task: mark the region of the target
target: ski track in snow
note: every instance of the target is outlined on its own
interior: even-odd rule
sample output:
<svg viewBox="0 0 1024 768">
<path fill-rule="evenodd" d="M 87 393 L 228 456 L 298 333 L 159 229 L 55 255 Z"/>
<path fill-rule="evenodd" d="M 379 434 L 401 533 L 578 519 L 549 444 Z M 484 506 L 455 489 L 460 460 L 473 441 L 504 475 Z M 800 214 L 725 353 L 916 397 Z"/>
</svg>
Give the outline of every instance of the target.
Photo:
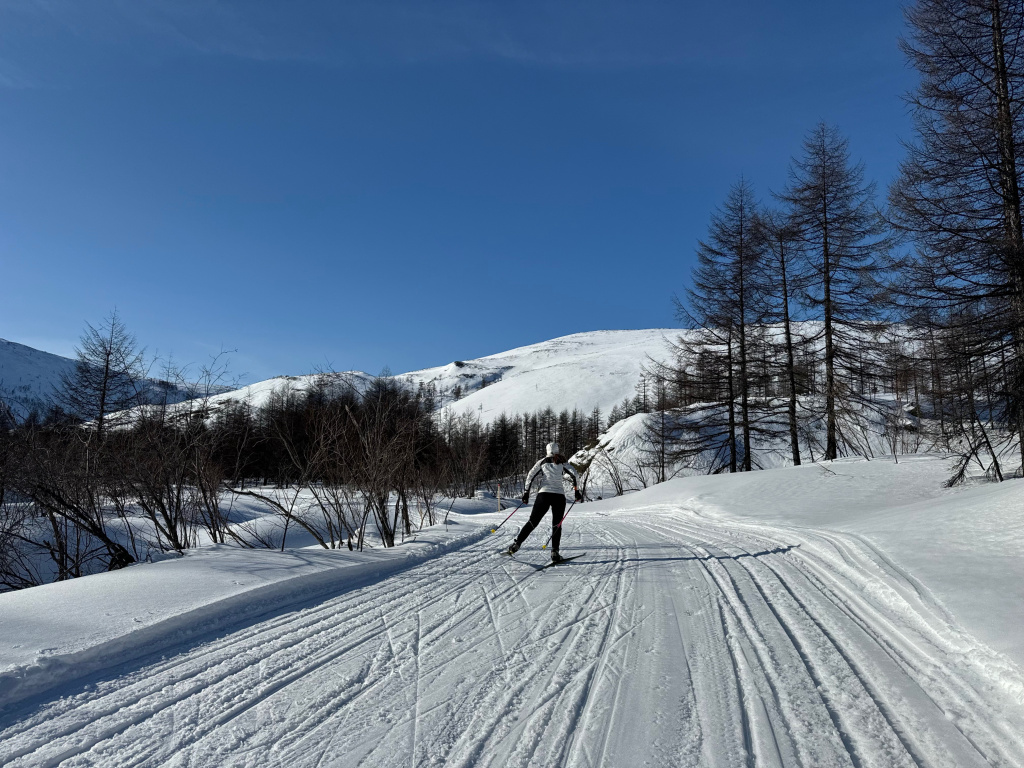
<svg viewBox="0 0 1024 768">
<path fill-rule="evenodd" d="M 181 648 L 179 653 L 116 668 L 19 707 L 0 720 L 0 764 L 7 766 L 775 766 L 886 768 L 898 766 L 1024 766 L 1024 706 L 1011 684 L 997 680 L 966 637 L 908 576 L 857 537 L 717 524 L 669 507 L 653 507 L 612 516 L 580 514 L 564 548 L 589 553 L 573 564 L 537 572 L 527 561 L 541 562 L 538 533 L 515 561 L 495 554 L 507 538 L 489 537 L 359 589 Z"/>
</svg>

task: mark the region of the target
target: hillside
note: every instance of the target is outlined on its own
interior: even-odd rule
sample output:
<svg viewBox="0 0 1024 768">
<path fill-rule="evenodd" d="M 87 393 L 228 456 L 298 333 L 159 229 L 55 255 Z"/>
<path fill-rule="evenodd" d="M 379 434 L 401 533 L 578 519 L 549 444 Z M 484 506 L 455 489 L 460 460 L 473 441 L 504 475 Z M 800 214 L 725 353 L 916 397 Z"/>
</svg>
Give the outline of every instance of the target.
<svg viewBox="0 0 1024 768">
<path fill-rule="evenodd" d="M 458 413 L 477 413 L 485 422 L 490 421 L 503 413 L 527 413 L 550 407 L 557 411 L 576 408 L 587 414 L 597 406 L 605 414 L 626 397 L 633 397 L 642 366 L 649 357 L 659 359 L 664 356 L 667 337 L 680 332 L 672 329 L 647 329 L 643 330 L 597 331 L 570 335 L 473 360 L 454 362 L 445 366 L 415 371 L 403 376 L 414 382 L 433 383 L 441 393 L 451 394 L 459 386 L 463 395 L 451 404 Z"/>
<path fill-rule="evenodd" d="M 75 364 L 75 360 L 39 350 L 18 343 L 0 339 L 0 393 L 18 416 L 23 416 L 34 409 L 43 410 L 49 403 L 55 387 L 59 384 L 61 375 L 72 370 Z"/>
<path fill-rule="evenodd" d="M 657 358 L 664 354 L 667 336 L 680 332 L 670 329 L 647 329 L 643 330 L 597 331 L 569 335 L 476 359 L 458 360 L 442 366 L 398 374 L 398 378 L 413 386 L 434 385 L 441 404 L 460 414 L 476 414 L 486 423 L 504 413 L 527 413 L 550 407 L 556 411 L 578 409 L 587 414 L 597 406 L 606 415 L 612 406 L 633 395 L 643 365 L 649 356 Z M 247 402 L 254 407 L 262 406 L 273 392 L 287 391 L 300 392 L 310 387 L 319 374 L 300 376 L 280 376 L 212 396 L 207 403 L 213 412 L 230 403 Z M 374 377 L 359 370 L 329 374 L 360 389 Z"/>
<path fill-rule="evenodd" d="M 18 343 L 0 339 L 0 396 L 11 408 L 16 417 L 23 418 L 34 410 L 43 412 L 52 404 L 55 393 L 61 382 L 62 373 L 73 371 L 76 360 L 40 350 Z M 189 397 L 188 389 L 154 379 L 146 379 L 143 383 L 143 396 L 154 402 L 162 402 L 164 398 L 173 403 L 184 401 Z"/>
</svg>

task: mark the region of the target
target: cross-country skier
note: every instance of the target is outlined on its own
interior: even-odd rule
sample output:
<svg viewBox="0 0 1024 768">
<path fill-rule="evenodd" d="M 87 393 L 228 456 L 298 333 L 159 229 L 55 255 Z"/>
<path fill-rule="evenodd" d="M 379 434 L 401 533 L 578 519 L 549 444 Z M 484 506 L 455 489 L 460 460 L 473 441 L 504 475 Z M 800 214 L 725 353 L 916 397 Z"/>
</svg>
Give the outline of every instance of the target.
<svg viewBox="0 0 1024 768">
<path fill-rule="evenodd" d="M 577 486 L 578 479 L 575 471 L 567 461 L 559 452 L 559 445 L 553 442 L 546 445 L 546 456 L 537 462 L 527 475 L 522 501 L 526 505 L 529 501 L 531 487 L 536 479 L 541 478 L 541 485 L 528 522 L 523 526 L 515 540 L 508 550 L 508 554 L 513 555 L 539 523 L 548 510 L 552 509 L 552 562 L 560 562 L 562 559 L 559 553 L 561 530 L 560 524 L 565 514 L 566 499 L 563 482 L 563 475 L 568 475 L 572 482 L 576 501 L 582 501 L 582 495 Z"/>
</svg>

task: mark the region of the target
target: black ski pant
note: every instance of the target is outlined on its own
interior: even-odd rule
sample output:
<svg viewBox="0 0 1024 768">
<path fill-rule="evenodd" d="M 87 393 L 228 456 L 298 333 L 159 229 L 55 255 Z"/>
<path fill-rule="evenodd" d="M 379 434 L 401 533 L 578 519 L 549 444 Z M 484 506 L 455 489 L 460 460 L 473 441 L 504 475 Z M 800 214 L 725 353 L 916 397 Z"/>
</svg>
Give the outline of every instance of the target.
<svg viewBox="0 0 1024 768">
<path fill-rule="evenodd" d="M 521 546 L 526 539 L 537 526 L 548 510 L 552 509 L 552 551 L 558 552 L 562 529 L 560 525 L 565 513 L 566 501 L 565 495 L 561 493 L 542 492 L 537 495 L 529 521 L 522 527 L 515 542 Z"/>
</svg>

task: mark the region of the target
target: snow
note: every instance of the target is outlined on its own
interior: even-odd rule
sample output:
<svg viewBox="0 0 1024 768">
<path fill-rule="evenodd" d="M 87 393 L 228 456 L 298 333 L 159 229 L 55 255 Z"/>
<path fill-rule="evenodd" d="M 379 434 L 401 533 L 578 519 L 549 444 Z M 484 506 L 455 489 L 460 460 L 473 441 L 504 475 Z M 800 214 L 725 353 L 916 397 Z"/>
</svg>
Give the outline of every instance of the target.
<svg viewBox="0 0 1024 768">
<path fill-rule="evenodd" d="M 399 374 L 395 377 L 413 386 L 434 384 L 440 396 L 440 404 L 451 408 L 454 413 L 479 416 L 486 424 L 504 413 L 510 415 L 539 411 L 549 407 L 557 411 L 577 408 L 588 415 L 597 406 L 606 418 L 611 408 L 627 397 L 632 398 L 643 366 L 650 357 L 661 359 L 666 352 L 666 339 L 680 331 L 669 329 L 595 331 L 570 335 L 476 359 L 454 361 L 442 366 Z M 235 403 L 248 403 L 253 409 L 264 405 L 273 393 L 289 392 L 300 393 L 309 388 L 321 373 L 301 376 L 280 376 L 209 397 L 204 403 L 213 412 Z M 359 370 L 326 374 L 336 382 L 362 390 L 374 377 Z M 455 387 L 460 387 L 460 398 L 454 399 Z"/>
<path fill-rule="evenodd" d="M 183 640 L 188 637 L 265 614 L 274 609 L 368 581 L 376 581 L 393 571 L 449 550 L 464 539 L 482 536 L 479 526 L 465 526 L 462 514 L 454 513 L 447 526 L 436 526 L 398 549 L 352 552 L 311 547 L 278 551 L 215 545 L 185 552 L 184 556 L 0 595 L 3 622 L 0 626 L 0 707 L 68 678 Z M 480 509 L 481 503 L 461 503 L 460 509 Z"/>
<path fill-rule="evenodd" d="M 653 492 L 674 494 L 677 486 L 693 494 L 684 504 L 703 514 L 738 521 L 755 521 L 771 524 L 773 529 L 825 528 L 862 536 L 914 574 L 971 632 L 1024 667 L 1024 495 L 1024 480 L 948 490 L 942 484 L 949 475 L 949 462 L 937 456 L 900 456 L 898 466 L 890 459 L 846 459 L 822 465 L 800 466 L 730 477 L 718 476 L 675 481 Z"/>
<path fill-rule="evenodd" d="M 1021 639 L 1024 481 L 943 490 L 947 460 L 923 456 L 891 461 L 848 460 L 747 474 L 681 478 L 640 492 L 572 508 L 562 553 L 583 558 L 540 572 L 544 523 L 514 560 L 499 556 L 518 520 L 491 536 L 498 513 L 462 514 L 448 530 L 439 525 L 396 549 L 365 554 L 307 549 L 272 552 L 213 547 L 180 558 L 0 596 L 0 763 L 7 765 L 255 765 L 656 766 L 1024 766 L 1024 643 Z M 479 500 L 462 511 L 490 509 L 494 500 Z"/>
<path fill-rule="evenodd" d="M 575 334 L 469 361 L 405 374 L 412 382 L 434 383 L 440 391 L 449 391 L 458 385 L 472 390 L 451 406 L 457 413 L 478 414 L 486 423 L 505 413 L 510 415 L 540 411 L 549 406 L 556 411 L 578 409 L 587 415 L 597 406 L 606 418 L 611 408 L 627 397 L 632 398 L 644 364 L 651 358 L 661 360 L 666 356 L 667 340 L 681 331 L 671 329 L 597 331 Z M 490 383 L 480 389 L 482 379 Z"/>
<path fill-rule="evenodd" d="M 43 409 L 52 398 L 54 390 L 60 383 L 62 374 L 71 372 L 76 364 L 73 360 L 0 338 L 0 394 L 14 407 L 16 415 L 23 416 L 33 409 Z"/>
</svg>

